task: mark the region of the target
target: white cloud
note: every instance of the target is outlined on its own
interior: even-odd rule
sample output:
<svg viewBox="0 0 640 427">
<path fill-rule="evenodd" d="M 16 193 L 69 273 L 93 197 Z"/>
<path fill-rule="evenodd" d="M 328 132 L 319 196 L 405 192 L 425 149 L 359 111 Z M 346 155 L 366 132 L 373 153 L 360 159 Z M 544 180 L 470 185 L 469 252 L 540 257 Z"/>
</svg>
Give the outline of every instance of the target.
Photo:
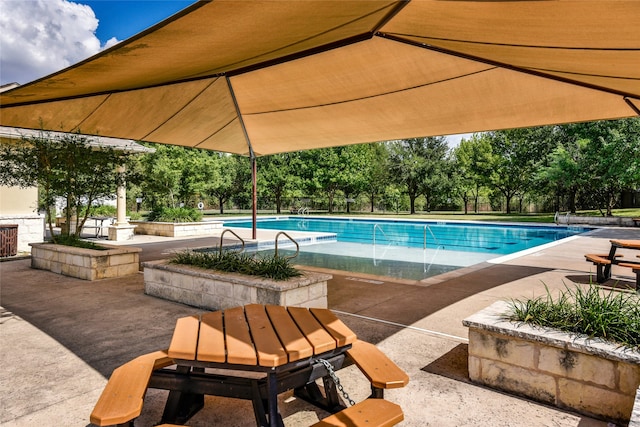
<svg viewBox="0 0 640 427">
<path fill-rule="evenodd" d="M 57 71 L 97 53 L 101 49 L 100 42 L 95 33 L 99 21 L 90 7 L 65 0 L 0 0 L 0 71 L 0 84 L 15 82 L 23 84 Z"/>
<path fill-rule="evenodd" d="M 113 37 L 111 38 L 105 42 L 105 44 L 103 47 L 103 49 L 105 49 L 109 48 L 114 45 L 120 42 L 122 40 L 119 40 L 115 37 Z"/>
</svg>

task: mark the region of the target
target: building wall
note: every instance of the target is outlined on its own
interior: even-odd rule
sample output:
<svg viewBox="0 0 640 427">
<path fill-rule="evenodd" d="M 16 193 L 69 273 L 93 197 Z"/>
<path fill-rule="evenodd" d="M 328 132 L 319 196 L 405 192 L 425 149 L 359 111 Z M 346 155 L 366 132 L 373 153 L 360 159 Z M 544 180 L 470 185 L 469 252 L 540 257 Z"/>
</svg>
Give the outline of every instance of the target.
<svg viewBox="0 0 640 427">
<path fill-rule="evenodd" d="M 23 189 L 16 187 L 10 187 L 0 186 L 0 226 L 4 224 L 18 224 L 18 253 L 29 253 L 31 249 L 28 243 L 41 242 L 44 240 L 44 216 L 38 214 L 37 209 L 38 192 L 36 187 Z"/>
</svg>

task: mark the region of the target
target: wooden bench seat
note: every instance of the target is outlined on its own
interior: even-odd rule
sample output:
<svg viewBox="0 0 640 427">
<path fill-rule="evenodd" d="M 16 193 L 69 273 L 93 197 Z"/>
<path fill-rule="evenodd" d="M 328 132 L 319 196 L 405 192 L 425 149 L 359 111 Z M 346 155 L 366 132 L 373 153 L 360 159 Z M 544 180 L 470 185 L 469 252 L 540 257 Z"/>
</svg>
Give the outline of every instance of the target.
<svg viewBox="0 0 640 427">
<path fill-rule="evenodd" d="M 384 389 L 400 388 L 406 386 L 409 381 L 408 375 L 381 351 L 374 345 L 357 339 L 352 345 L 352 348 L 346 352 L 349 357 L 363 373 L 371 383 L 372 391 L 372 397 L 383 398 Z"/>
<path fill-rule="evenodd" d="M 623 267 L 630 268 L 636 276 L 636 283 L 635 285 L 636 291 L 640 292 L 640 264 L 636 263 L 619 263 L 616 265 Z"/>
<path fill-rule="evenodd" d="M 611 260 L 608 259 L 608 255 L 606 254 L 586 254 L 584 255 L 586 259 L 587 260 L 592 262 L 595 264 L 600 264 L 607 265 L 611 264 Z M 623 257 L 623 255 L 621 254 L 616 254 L 615 256 L 616 258 Z"/>
<path fill-rule="evenodd" d="M 612 263 L 607 254 L 585 254 L 585 259 L 593 263 L 596 267 L 596 280 L 598 283 L 602 283 L 606 281 L 604 270 L 605 266 L 610 266 Z M 622 257 L 622 254 L 616 254 L 615 257 L 616 258 Z"/>
<path fill-rule="evenodd" d="M 98 426 L 119 425 L 132 425 L 132 420 L 139 416 L 142 410 L 144 397 L 153 371 L 174 364 L 174 360 L 168 356 L 167 350 L 149 353 L 138 357 L 114 370 L 91 414 L 90 421 Z"/>
<path fill-rule="evenodd" d="M 404 418 L 402 410 L 400 406 L 391 402 L 381 399 L 367 399 L 357 404 L 325 418 L 312 426 L 313 427 L 388 427 L 393 426 L 401 422 Z"/>
</svg>

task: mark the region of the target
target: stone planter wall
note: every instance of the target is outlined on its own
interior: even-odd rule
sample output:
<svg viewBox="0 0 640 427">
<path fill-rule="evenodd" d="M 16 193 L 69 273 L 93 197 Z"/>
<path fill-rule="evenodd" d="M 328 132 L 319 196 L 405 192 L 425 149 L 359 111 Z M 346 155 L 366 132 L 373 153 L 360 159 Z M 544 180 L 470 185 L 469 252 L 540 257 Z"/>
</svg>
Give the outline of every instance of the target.
<svg viewBox="0 0 640 427">
<path fill-rule="evenodd" d="M 139 258 L 140 248 L 100 245 L 108 249 L 104 250 L 87 249 L 48 243 L 31 243 L 31 268 L 47 270 L 57 273 L 86 280 L 93 280 L 130 275 L 139 273 Z"/>
<path fill-rule="evenodd" d="M 302 276 L 283 281 L 275 281 L 263 278 L 238 274 L 217 272 L 190 266 L 170 264 L 165 260 L 143 263 L 145 292 L 150 295 L 210 310 L 218 310 L 255 303 L 259 304 L 327 308 L 327 281 L 333 277 L 327 274 L 304 271 Z"/>
<path fill-rule="evenodd" d="M 135 234 L 151 235 L 169 237 L 204 236 L 209 235 L 213 235 L 215 231 L 222 229 L 222 221 L 216 221 L 191 222 L 183 223 L 155 222 L 143 221 L 130 221 L 130 224 L 135 225 Z"/>
<path fill-rule="evenodd" d="M 507 312 L 507 302 L 497 302 L 486 309 L 464 320 L 463 324 L 469 328 L 469 376 L 472 381 L 508 392 L 528 397 L 541 402 L 609 421 L 625 424 L 629 422 L 634 404 L 636 391 L 640 385 L 640 353 L 627 351 L 597 340 L 586 340 L 553 330 L 546 330 L 499 319 L 502 314 Z"/>
<path fill-rule="evenodd" d="M 633 218 L 627 217 L 612 217 L 569 215 L 568 218 L 566 214 L 564 215 L 559 215 L 557 219 L 557 224 L 570 225 L 584 225 L 607 226 L 633 227 L 639 225 Z"/>
</svg>

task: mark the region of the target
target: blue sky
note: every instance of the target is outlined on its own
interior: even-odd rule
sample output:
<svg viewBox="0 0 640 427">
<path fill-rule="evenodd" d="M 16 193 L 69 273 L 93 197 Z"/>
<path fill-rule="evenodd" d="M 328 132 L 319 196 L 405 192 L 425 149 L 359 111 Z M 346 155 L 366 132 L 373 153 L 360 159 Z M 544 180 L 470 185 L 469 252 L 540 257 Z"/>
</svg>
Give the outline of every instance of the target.
<svg viewBox="0 0 640 427">
<path fill-rule="evenodd" d="M 16 82 L 20 84 L 24 84 L 70 66 L 138 33 L 184 9 L 195 2 L 195 0 L 46 0 L 42 1 L 20 0 L 0 0 L 0 81 L 0 85 Z"/>
<path fill-rule="evenodd" d="M 161 21 L 194 3 L 195 0 L 187 1 L 165 0 L 99 0 L 89 1 L 79 0 L 77 2 L 91 7 L 100 22 L 95 33 L 103 46 L 110 39 L 114 37 L 121 41 L 126 39 Z"/>
</svg>

